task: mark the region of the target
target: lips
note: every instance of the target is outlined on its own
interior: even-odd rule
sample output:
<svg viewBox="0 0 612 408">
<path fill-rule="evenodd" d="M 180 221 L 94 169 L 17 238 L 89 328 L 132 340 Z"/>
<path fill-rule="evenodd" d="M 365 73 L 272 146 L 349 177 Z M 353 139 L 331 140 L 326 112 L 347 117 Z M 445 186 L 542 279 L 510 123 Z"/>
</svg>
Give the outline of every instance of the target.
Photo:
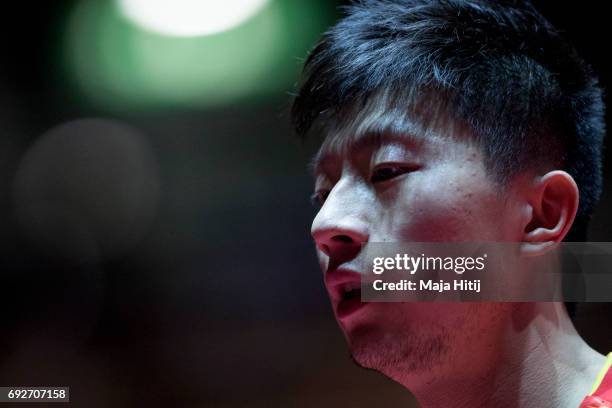
<svg viewBox="0 0 612 408">
<path fill-rule="evenodd" d="M 361 301 L 361 275 L 356 272 L 348 270 L 334 270 L 326 272 L 325 283 L 329 293 L 338 319 L 342 319 L 347 317 L 367 305 L 367 303 Z"/>
</svg>

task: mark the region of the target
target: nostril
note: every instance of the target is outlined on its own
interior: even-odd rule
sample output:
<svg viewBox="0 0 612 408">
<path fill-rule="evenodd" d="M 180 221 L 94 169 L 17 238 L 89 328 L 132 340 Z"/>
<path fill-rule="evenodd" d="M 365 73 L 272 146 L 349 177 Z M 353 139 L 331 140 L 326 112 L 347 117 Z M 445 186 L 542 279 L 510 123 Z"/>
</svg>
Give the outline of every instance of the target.
<svg viewBox="0 0 612 408">
<path fill-rule="evenodd" d="M 356 257 L 360 251 L 363 243 L 367 242 L 367 235 L 356 233 L 348 229 L 342 230 L 338 229 L 334 230 L 330 228 L 326 230 L 318 230 L 314 231 L 313 236 L 317 250 L 326 255 L 331 259 L 339 261 L 345 261 Z"/>
<path fill-rule="evenodd" d="M 353 243 L 354 241 L 350 236 L 346 235 L 337 235 L 332 238 L 332 239 L 337 242 L 346 243 Z"/>
</svg>

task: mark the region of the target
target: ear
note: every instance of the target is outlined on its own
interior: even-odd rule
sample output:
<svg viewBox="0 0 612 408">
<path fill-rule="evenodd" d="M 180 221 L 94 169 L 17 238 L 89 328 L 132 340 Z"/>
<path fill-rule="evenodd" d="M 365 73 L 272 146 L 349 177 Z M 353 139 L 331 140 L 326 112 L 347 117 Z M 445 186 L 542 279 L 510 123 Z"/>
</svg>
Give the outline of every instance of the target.
<svg viewBox="0 0 612 408">
<path fill-rule="evenodd" d="M 555 170 L 537 178 L 528 193 L 528 201 L 531 211 L 530 219 L 524 230 L 523 241 L 521 245 L 521 254 L 530 256 L 543 254 L 563 240 L 573 223 L 578 208 L 579 196 L 579 190 L 573 178 L 566 171 Z"/>
</svg>

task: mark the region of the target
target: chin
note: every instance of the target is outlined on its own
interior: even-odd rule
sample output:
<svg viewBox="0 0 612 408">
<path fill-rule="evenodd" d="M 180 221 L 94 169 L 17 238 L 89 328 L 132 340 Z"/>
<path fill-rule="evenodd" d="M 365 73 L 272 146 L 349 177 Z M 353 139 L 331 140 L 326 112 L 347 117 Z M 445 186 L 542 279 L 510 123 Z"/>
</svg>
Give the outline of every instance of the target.
<svg viewBox="0 0 612 408">
<path fill-rule="evenodd" d="M 449 345 L 450 336 L 439 330 L 427 333 L 408 333 L 404 331 L 399 331 L 373 324 L 361 324 L 344 330 L 344 334 L 348 344 L 353 360 L 361 367 L 378 371 L 397 381 L 414 376 L 420 377 L 431 371 L 450 356 Z"/>
</svg>

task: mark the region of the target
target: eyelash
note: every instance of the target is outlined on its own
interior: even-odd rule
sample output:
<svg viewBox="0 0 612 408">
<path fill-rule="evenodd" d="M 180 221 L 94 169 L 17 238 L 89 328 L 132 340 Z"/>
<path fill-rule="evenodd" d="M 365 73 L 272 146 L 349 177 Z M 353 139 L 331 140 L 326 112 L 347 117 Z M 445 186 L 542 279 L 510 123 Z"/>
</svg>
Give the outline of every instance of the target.
<svg viewBox="0 0 612 408">
<path fill-rule="evenodd" d="M 392 165 L 388 164 L 386 165 L 382 165 L 374 169 L 371 176 L 370 181 L 373 183 L 383 182 L 394 178 L 406 173 L 413 171 L 414 169 L 410 167 L 397 165 Z M 384 174 L 384 170 L 392 170 L 391 174 Z"/>
<path fill-rule="evenodd" d="M 395 165 L 385 165 L 374 169 L 371 176 L 370 181 L 373 183 L 377 183 L 387 181 L 406 173 L 413 171 L 414 169 L 410 167 Z M 326 199 L 330 192 L 329 190 L 321 190 L 316 192 L 311 195 L 310 200 L 311 204 L 316 208 L 322 207 Z M 393 170 L 392 174 L 381 174 L 381 172 L 387 170 Z"/>
<path fill-rule="evenodd" d="M 321 208 L 323 205 L 330 191 L 328 190 L 322 190 L 316 192 L 311 195 L 310 200 L 311 204 L 316 208 Z"/>
</svg>

